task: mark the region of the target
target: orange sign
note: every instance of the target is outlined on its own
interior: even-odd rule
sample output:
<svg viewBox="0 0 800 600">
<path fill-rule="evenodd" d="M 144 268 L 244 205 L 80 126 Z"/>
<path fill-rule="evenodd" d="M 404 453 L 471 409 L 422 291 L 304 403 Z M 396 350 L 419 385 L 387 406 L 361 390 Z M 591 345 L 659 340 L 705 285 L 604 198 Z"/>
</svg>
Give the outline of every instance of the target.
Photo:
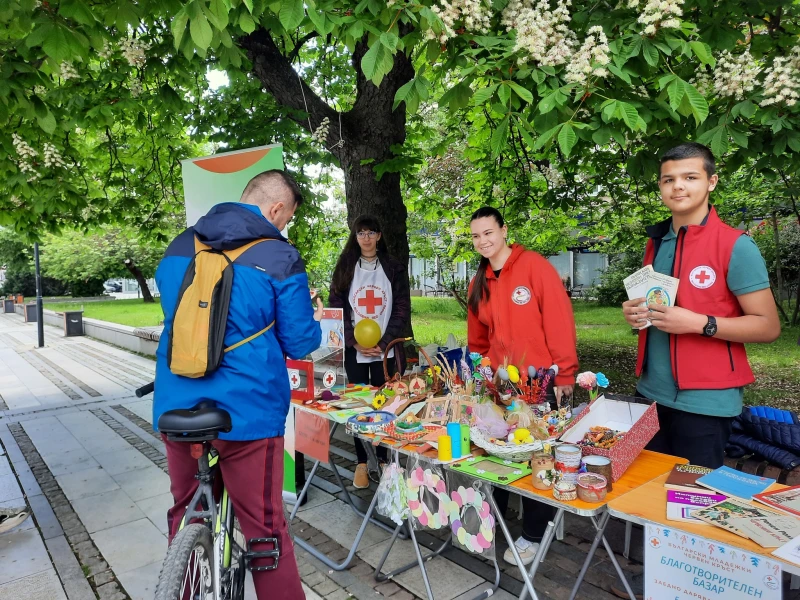
<svg viewBox="0 0 800 600">
<path fill-rule="evenodd" d="M 308 456 L 325 463 L 329 462 L 330 433 L 329 422 L 327 418 L 301 410 L 297 410 L 295 416 L 295 450 Z"/>
</svg>

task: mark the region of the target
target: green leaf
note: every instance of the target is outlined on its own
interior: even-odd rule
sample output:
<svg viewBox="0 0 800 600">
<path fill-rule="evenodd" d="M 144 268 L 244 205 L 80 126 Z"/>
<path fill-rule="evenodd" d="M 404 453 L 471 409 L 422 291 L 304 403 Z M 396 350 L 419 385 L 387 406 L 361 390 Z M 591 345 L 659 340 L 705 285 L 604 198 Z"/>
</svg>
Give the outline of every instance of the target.
<svg viewBox="0 0 800 600">
<path fill-rule="evenodd" d="M 382 43 L 376 42 L 365 54 L 361 62 L 361 67 L 364 74 L 370 80 L 377 86 L 379 86 L 384 76 L 390 72 L 393 66 L 393 58 L 392 54 Z"/>
<path fill-rule="evenodd" d="M 287 32 L 291 32 L 297 28 L 302 23 L 304 16 L 304 7 L 303 0 L 281 0 L 281 5 L 279 14 L 279 18 L 282 25 Z"/>
<path fill-rule="evenodd" d="M 533 103 L 533 96 L 531 92 L 525 88 L 518 84 L 514 82 L 508 82 L 508 84 L 520 98 L 524 100 L 526 103 L 531 104 Z"/>
<path fill-rule="evenodd" d="M 561 105 L 566 100 L 566 96 L 559 90 L 555 90 L 543 98 L 538 105 L 538 109 L 541 114 L 545 114 L 554 109 L 557 105 Z"/>
<path fill-rule="evenodd" d="M 52 32 L 54 28 L 53 23 L 48 21 L 37 26 L 30 35 L 25 38 L 25 45 L 29 48 L 42 44 L 45 40 Z"/>
<path fill-rule="evenodd" d="M 246 13 L 242 13 L 239 17 L 238 23 L 240 28 L 247 34 L 251 33 L 256 29 L 256 25 L 253 19 L 250 15 Z"/>
<path fill-rule="evenodd" d="M 254 9 L 253 0 L 243 0 L 243 2 L 247 8 L 251 15 Z"/>
<path fill-rule="evenodd" d="M 654 67 L 658 65 L 659 59 L 659 53 L 658 48 L 653 45 L 650 40 L 645 38 L 642 45 L 642 52 L 645 59 L 648 64 Z"/>
<path fill-rule="evenodd" d="M 686 84 L 682 79 L 676 78 L 669 84 L 667 90 L 671 106 L 673 110 L 677 110 L 681 103 L 686 92 Z"/>
<path fill-rule="evenodd" d="M 735 117 L 740 115 L 748 119 L 752 118 L 755 114 L 757 110 L 757 106 L 750 100 L 746 100 L 735 105 L 732 110 L 732 115 Z"/>
<path fill-rule="evenodd" d="M 490 145 L 493 157 L 497 157 L 502 151 L 506 147 L 508 135 L 510 117 L 507 115 L 498 125 L 493 133 L 490 141 Z"/>
<path fill-rule="evenodd" d="M 59 14 L 65 17 L 73 19 L 77 22 L 86 25 L 93 25 L 96 21 L 95 16 L 89 7 L 81 0 L 64 0 L 59 7 Z"/>
<path fill-rule="evenodd" d="M 570 154 L 577 141 L 577 137 L 571 123 L 567 122 L 562 127 L 558 135 L 558 143 L 561 150 L 567 158 Z"/>
<path fill-rule="evenodd" d="M 482 88 L 475 92 L 472 97 L 472 103 L 477 106 L 481 105 L 488 101 L 492 96 L 498 88 L 498 84 L 494 84 L 484 88 Z"/>
<path fill-rule="evenodd" d="M 707 64 L 713 67 L 716 63 L 709 45 L 699 41 L 690 41 L 689 45 L 695 55 L 703 64 Z"/>
<path fill-rule="evenodd" d="M 691 106 L 697 125 L 703 122 L 708 117 L 709 109 L 707 101 L 705 99 L 692 84 L 685 83 L 685 92 Z"/>
<path fill-rule="evenodd" d="M 536 142 L 527 130 L 525 126 L 518 126 L 518 130 L 522 136 L 527 145 L 531 148 L 535 147 Z"/>
<path fill-rule="evenodd" d="M 190 31 L 191 37 L 197 47 L 203 50 L 207 49 L 211 43 L 213 38 L 213 33 L 205 15 L 201 13 L 200 15 L 192 19 L 190 25 Z"/>
<path fill-rule="evenodd" d="M 188 22 L 188 15 L 185 9 L 182 9 L 177 12 L 170 23 L 171 30 L 174 38 L 174 45 L 176 50 L 180 48 L 181 42 L 185 33 L 186 26 Z"/>
<path fill-rule="evenodd" d="M 508 107 L 511 95 L 511 90 L 506 84 L 501 84 L 498 90 L 498 95 L 503 106 Z"/>
<path fill-rule="evenodd" d="M 791 149 L 795 152 L 800 152 L 800 136 L 798 136 L 796 132 L 794 132 L 788 136 L 788 144 Z"/>
<path fill-rule="evenodd" d="M 617 113 L 631 130 L 636 130 L 637 128 L 639 117 L 638 112 L 634 106 L 628 103 L 619 101 L 617 104 Z"/>
<path fill-rule="evenodd" d="M 44 130 L 48 134 L 53 134 L 56 128 L 57 124 L 55 118 L 52 113 L 48 109 L 46 113 L 43 117 L 37 117 L 37 121 L 42 130 Z"/>
<path fill-rule="evenodd" d="M 208 15 L 216 29 L 221 30 L 225 29 L 229 22 L 229 9 L 223 0 L 210 0 Z"/>
<path fill-rule="evenodd" d="M 559 124 L 547 131 L 538 138 L 534 147 L 533 150 L 536 151 L 540 150 L 552 140 L 560 130 L 564 124 Z"/>
<path fill-rule="evenodd" d="M 621 69 L 612 64 L 608 64 L 607 67 L 610 72 L 618 77 L 631 86 L 632 82 L 629 75 Z"/>
<path fill-rule="evenodd" d="M 727 127 L 719 127 L 717 132 L 713 137 L 711 141 L 711 149 L 715 156 L 719 160 L 724 155 L 728 148 L 728 142 Z"/>
<path fill-rule="evenodd" d="M 592 134 L 592 140 L 598 145 L 605 146 L 610 142 L 612 135 L 612 129 L 608 127 L 601 127 Z"/>
<path fill-rule="evenodd" d="M 729 132 L 735 143 L 739 146 L 743 148 L 748 148 L 749 140 L 746 132 L 737 127 L 733 126 L 728 128 Z M 791 138 L 790 140 L 790 146 L 791 144 Z"/>
<path fill-rule="evenodd" d="M 399 39 L 397 35 L 389 32 L 383 32 L 380 37 L 380 42 L 393 53 L 397 48 L 398 43 Z"/>
<path fill-rule="evenodd" d="M 407 97 L 412 90 L 416 94 L 415 86 L 416 82 L 415 79 L 412 79 L 398 89 L 395 95 L 392 110 L 396 110 L 399 105 L 403 102 L 407 102 Z"/>
<path fill-rule="evenodd" d="M 46 54 L 56 61 L 60 63 L 71 58 L 70 45 L 66 31 L 63 27 L 57 26 L 48 36 L 42 45 L 42 47 Z"/>
</svg>

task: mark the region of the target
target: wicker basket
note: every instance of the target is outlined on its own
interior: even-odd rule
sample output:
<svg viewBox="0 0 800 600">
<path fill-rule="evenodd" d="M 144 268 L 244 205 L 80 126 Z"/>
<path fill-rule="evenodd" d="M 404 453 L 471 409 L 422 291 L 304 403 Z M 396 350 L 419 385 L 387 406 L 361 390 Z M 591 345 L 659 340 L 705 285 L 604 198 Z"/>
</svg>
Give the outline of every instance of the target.
<svg viewBox="0 0 800 600">
<path fill-rule="evenodd" d="M 386 429 L 388 425 L 392 423 L 397 416 L 389 412 L 381 411 L 371 411 L 351 417 L 346 424 L 346 432 L 350 434 L 373 434 Z M 379 422 L 369 422 L 359 421 L 358 417 L 370 416 L 381 415 L 384 419 Z"/>
<path fill-rule="evenodd" d="M 484 433 L 475 427 L 470 427 L 470 433 L 471 441 L 477 446 L 485 450 L 488 454 L 504 460 L 509 460 L 513 462 L 526 462 L 530 460 L 535 452 L 541 451 L 544 447 L 543 442 L 538 440 L 533 443 L 521 445 L 511 444 L 501 446 L 490 442 Z"/>
<path fill-rule="evenodd" d="M 384 433 L 391 438 L 404 441 L 414 441 L 443 428 L 438 425 L 424 424 L 422 430 L 411 433 L 401 431 L 396 428 L 395 422 L 390 422 L 384 430 Z"/>
<path fill-rule="evenodd" d="M 390 378 L 388 368 L 388 355 L 392 347 L 396 344 L 403 343 L 413 338 L 397 338 L 389 343 L 384 351 L 383 366 L 384 369 L 385 385 L 401 381 L 408 384 L 414 375 L 403 377 L 401 373 L 397 372 Z M 423 394 L 411 394 L 409 389 L 410 397 L 415 401 L 419 401 L 427 397 L 427 393 L 431 392 L 435 395 L 441 391 L 442 387 L 442 383 L 438 378 L 434 377 L 433 385 Z M 420 345 L 419 350 L 422 353 L 429 365 L 433 366 L 433 362 L 425 350 Z"/>
</svg>

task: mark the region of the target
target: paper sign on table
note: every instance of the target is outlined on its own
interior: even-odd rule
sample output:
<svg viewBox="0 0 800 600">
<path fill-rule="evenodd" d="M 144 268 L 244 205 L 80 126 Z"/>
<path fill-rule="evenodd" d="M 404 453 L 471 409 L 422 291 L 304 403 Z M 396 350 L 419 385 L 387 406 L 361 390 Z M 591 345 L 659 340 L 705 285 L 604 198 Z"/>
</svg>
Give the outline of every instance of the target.
<svg viewBox="0 0 800 600">
<path fill-rule="evenodd" d="M 649 600 L 695 600 L 699 598 L 709 600 L 781 600 L 781 567 L 779 562 L 726 545 L 672 528 L 648 523 L 645 527 L 645 566 L 644 599 Z"/>
<path fill-rule="evenodd" d="M 800 520 L 791 517 L 775 515 L 767 518 L 733 518 L 728 521 L 732 526 L 744 532 L 753 541 L 765 548 L 776 548 L 785 544 L 800 535 Z"/>
<path fill-rule="evenodd" d="M 295 450 L 299 452 L 325 463 L 329 462 L 330 432 L 329 420 L 322 416 L 298 409 L 295 416 Z"/>
</svg>

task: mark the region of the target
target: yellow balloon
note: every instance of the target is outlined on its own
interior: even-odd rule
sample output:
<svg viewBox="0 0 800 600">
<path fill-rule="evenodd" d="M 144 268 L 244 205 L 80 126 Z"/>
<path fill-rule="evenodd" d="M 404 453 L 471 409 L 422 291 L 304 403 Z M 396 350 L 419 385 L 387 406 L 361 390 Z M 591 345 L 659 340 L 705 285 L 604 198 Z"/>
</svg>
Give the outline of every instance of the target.
<svg viewBox="0 0 800 600">
<path fill-rule="evenodd" d="M 363 319 L 355 325 L 354 334 L 356 341 L 362 346 L 366 348 L 371 348 L 377 345 L 381 338 L 381 329 L 377 322 L 372 319 Z"/>
</svg>

